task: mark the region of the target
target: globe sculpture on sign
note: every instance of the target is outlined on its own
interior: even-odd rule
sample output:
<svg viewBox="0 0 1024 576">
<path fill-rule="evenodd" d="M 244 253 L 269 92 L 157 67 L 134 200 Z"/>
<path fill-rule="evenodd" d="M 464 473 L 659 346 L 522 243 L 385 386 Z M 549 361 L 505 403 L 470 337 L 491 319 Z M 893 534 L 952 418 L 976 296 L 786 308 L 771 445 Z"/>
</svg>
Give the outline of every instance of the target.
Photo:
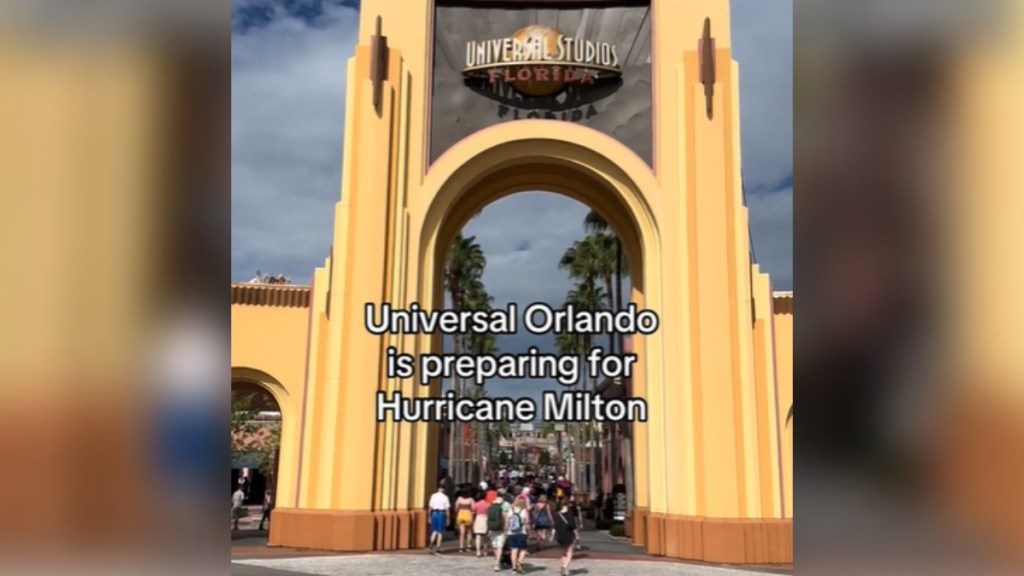
<svg viewBox="0 0 1024 576">
<path fill-rule="evenodd" d="M 615 45 L 605 42 L 596 42 L 579 38 L 568 38 L 555 28 L 543 25 L 530 25 L 515 31 L 510 37 L 468 42 L 466 46 L 466 66 L 462 73 L 475 84 L 474 89 L 484 88 L 486 92 L 505 97 L 512 96 L 502 90 L 502 86 L 510 87 L 518 94 L 529 97 L 550 97 L 562 92 L 567 86 L 576 84 L 593 85 L 599 79 L 612 78 L 621 75 Z"/>
<path fill-rule="evenodd" d="M 555 60 L 558 54 L 558 41 L 561 35 L 559 31 L 550 27 L 541 25 L 530 25 L 515 32 L 511 37 L 532 52 L 525 54 L 521 64 L 513 66 L 511 70 L 512 76 L 517 79 L 512 83 L 516 90 L 531 96 L 548 96 L 563 90 L 565 83 L 562 79 L 552 80 L 549 74 L 547 80 L 538 80 L 535 74 L 523 74 L 529 79 L 520 81 L 519 71 L 526 68 L 531 71 L 538 66 L 548 65 L 548 61 Z M 509 53 L 505 57 L 511 61 L 513 55 Z"/>
</svg>

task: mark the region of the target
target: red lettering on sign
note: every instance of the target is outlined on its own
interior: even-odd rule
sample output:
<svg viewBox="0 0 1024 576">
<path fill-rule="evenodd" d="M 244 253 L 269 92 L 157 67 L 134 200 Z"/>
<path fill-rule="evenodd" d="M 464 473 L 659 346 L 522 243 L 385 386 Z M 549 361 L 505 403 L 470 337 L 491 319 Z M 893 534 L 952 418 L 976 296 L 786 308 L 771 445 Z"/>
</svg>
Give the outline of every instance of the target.
<svg viewBox="0 0 1024 576">
<path fill-rule="evenodd" d="M 589 71 L 582 71 L 570 69 L 562 69 L 556 66 L 548 68 L 542 67 L 528 67 L 524 66 L 514 70 L 510 68 L 502 70 L 488 70 L 488 80 L 490 84 L 495 84 L 500 80 L 507 84 L 514 84 L 518 82 L 530 82 L 528 81 L 592 84 L 596 83 L 597 76 Z"/>
</svg>

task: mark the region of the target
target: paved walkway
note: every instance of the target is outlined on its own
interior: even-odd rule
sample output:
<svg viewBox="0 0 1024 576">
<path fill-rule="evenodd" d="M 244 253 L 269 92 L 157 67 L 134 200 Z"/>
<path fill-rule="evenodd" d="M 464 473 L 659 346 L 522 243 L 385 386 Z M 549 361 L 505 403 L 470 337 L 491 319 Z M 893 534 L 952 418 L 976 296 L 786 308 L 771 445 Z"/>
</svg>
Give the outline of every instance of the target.
<svg viewBox="0 0 1024 576">
<path fill-rule="evenodd" d="M 582 550 L 577 553 L 582 557 L 609 559 L 643 559 L 648 557 L 644 551 L 624 538 L 611 537 L 607 532 L 587 530 L 581 533 Z M 290 556 L 333 555 L 325 552 L 317 552 L 283 548 L 267 548 L 267 531 L 244 529 L 232 532 L 232 558 L 261 558 Z M 442 547 L 443 555 L 474 556 L 473 552 L 461 555 L 457 550 L 457 536 L 452 532 L 447 532 Z M 542 558 L 556 558 L 560 556 L 560 552 L 556 546 L 549 544 L 540 550 L 531 550 L 531 556 Z M 426 554 L 424 550 L 392 551 L 387 554 Z"/>
<path fill-rule="evenodd" d="M 249 505 L 245 507 L 248 511 L 248 515 L 239 520 L 239 528 L 244 531 L 249 530 L 257 530 L 263 513 L 260 505 Z M 233 523 L 233 520 L 228 519 Z"/>
<path fill-rule="evenodd" d="M 232 564 L 232 574 L 236 576 L 286 576 L 292 574 L 334 576 L 421 576 L 429 574 L 442 574 L 446 576 L 479 576 L 493 573 L 493 560 L 459 555 L 434 556 L 421 551 L 417 554 L 379 554 L 318 556 L 291 558 L 235 560 Z M 750 576 L 774 573 L 686 564 L 640 560 L 598 560 L 589 558 L 575 561 L 572 567 L 572 576 L 618 576 L 641 573 L 645 576 Z M 528 557 L 524 565 L 525 573 L 540 576 L 557 576 L 559 560 Z M 512 574 L 510 570 L 503 570 L 498 574 Z"/>
<path fill-rule="evenodd" d="M 424 550 L 409 550 L 370 554 L 337 553 L 267 546 L 267 531 L 243 530 L 232 533 L 232 574 L 239 576 L 288 576 L 329 574 L 333 576 L 361 575 L 374 576 L 420 576 L 439 572 L 448 576 L 493 573 L 493 561 L 486 558 L 478 559 L 473 552 L 458 553 L 455 533 L 446 533 L 441 556 L 430 555 Z M 626 539 L 613 537 L 604 531 L 584 530 L 581 534 L 582 550 L 578 551 L 573 566 L 573 576 L 619 576 L 639 569 L 646 576 L 678 575 L 709 576 L 748 576 L 762 574 L 792 574 L 792 568 L 771 567 L 743 569 L 685 562 L 675 559 L 649 556 Z M 554 546 L 532 552 L 527 558 L 528 572 L 540 576 L 557 576 L 560 551 Z M 500 574 L 512 574 L 509 570 Z"/>
</svg>

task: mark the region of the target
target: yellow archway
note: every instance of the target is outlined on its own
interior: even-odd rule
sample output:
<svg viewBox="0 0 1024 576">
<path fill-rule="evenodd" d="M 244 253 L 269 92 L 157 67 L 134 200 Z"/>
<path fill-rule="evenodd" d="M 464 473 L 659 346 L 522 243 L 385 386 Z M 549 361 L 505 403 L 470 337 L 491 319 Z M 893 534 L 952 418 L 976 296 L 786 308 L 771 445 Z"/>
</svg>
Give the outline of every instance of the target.
<svg viewBox="0 0 1024 576">
<path fill-rule="evenodd" d="M 440 274 L 447 247 L 469 218 L 487 205 L 509 195 L 528 190 L 542 190 L 558 193 L 582 202 L 602 215 L 619 235 L 634 276 L 631 299 L 639 308 L 648 307 L 657 310 L 657 290 L 649 288 L 660 284 L 658 227 L 640 188 L 627 172 L 631 168 L 643 178 L 650 177 L 650 170 L 638 160 L 631 166 L 610 159 L 632 153 L 617 142 L 588 128 L 541 120 L 534 120 L 484 130 L 464 140 L 446 154 L 427 177 L 441 183 L 423 217 L 419 245 L 419 270 L 409 272 L 420 276 L 415 301 L 432 303 L 435 308 L 443 307 L 443 279 Z M 435 480 L 436 428 L 418 435 L 416 480 L 410 487 L 414 500 L 424 500 Z M 646 385 L 648 374 L 659 372 L 657 357 L 646 351 L 662 349 L 656 334 L 635 340 L 635 348 L 640 360 L 634 372 L 634 395 L 645 398 L 649 395 Z M 636 423 L 633 443 L 637 506 L 646 507 L 648 495 L 647 423 Z M 415 345 L 418 350 L 440 350 L 440 336 L 425 336 Z M 661 414 L 652 414 L 653 425 L 660 425 Z M 436 396 L 439 392 L 436 386 L 429 392 Z"/>
<path fill-rule="evenodd" d="M 241 366 L 233 366 L 231 370 L 231 381 L 233 386 L 237 381 L 255 385 L 269 393 L 276 402 L 281 413 L 281 434 L 278 466 L 279 470 L 290 470 L 298 466 L 299 444 L 299 431 L 301 420 L 289 392 L 281 382 L 266 372 L 253 368 Z M 295 502 L 296 492 L 295 474 L 283 473 L 276 478 L 276 499 L 279 505 L 290 505 Z"/>
<path fill-rule="evenodd" d="M 550 120 L 508 120 L 473 132 L 449 146 L 433 161 L 430 147 L 431 119 L 431 0 L 363 0 L 360 44 L 348 68 L 344 170 L 330 257 L 315 271 L 302 305 L 309 308 L 305 337 L 291 331 L 281 343 L 305 341 L 305 361 L 287 361 L 288 368 L 305 374 L 301 395 L 301 464 L 286 469 L 295 487 L 295 504 L 276 509 L 270 545 L 346 551 L 389 550 L 426 545 L 426 496 L 435 474 L 431 424 L 376 420 L 378 392 L 418 399 L 438 393 L 429 386 L 386 376 L 386 349 L 419 356 L 438 349 L 437 335 L 370 335 L 363 324 L 366 303 L 439 305 L 443 294 L 438 259 L 466 220 L 487 203 L 517 191 L 541 189 L 581 200 L 602 215 L 621 236 L 628 259 L 639 266 L 631 300 L 661 315 L 661 330 L 634 343 L 640 362 L 634 374 L 634 392 L 648 402 L 648 422 L 636 426 L 634 437 L 635 499 L 631 539 L 654 555 L 729 563 L 784 563 L 792 561 L 791 432 L 781 433 L 791 394 L 791 328 L 777 321 L 769 279 L 750 263 L 746 212 L 740 187 L 737 70 L 729 49 L 727 1 L 711 0 L 689 3 L 653 0 L 650 6 L 650 91 L 651 157 L 646 161 L 609 134 L 569 122 Z M 262 307 L 259 317 L 292 323 L 305 313 L 275 304 Z M 708 18 L 716 23 L 714 42 L 707 35 Z M 252 350 L 270 350 L 254 340 Z"/>
</svg>

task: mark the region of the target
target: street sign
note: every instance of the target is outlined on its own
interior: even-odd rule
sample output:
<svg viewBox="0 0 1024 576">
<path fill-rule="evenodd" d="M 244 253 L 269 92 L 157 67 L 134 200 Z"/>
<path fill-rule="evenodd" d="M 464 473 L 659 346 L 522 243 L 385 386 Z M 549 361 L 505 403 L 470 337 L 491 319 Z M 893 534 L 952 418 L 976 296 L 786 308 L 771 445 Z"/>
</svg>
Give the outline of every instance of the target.
<svg viewBox="0 0 1024 576">
<path fill-rule="evenodd" d="M 563 423 L 559 423 L 554 425 L 554 430 L 557 432 L 564 432 L 567 426 Z"/>
</svg>

